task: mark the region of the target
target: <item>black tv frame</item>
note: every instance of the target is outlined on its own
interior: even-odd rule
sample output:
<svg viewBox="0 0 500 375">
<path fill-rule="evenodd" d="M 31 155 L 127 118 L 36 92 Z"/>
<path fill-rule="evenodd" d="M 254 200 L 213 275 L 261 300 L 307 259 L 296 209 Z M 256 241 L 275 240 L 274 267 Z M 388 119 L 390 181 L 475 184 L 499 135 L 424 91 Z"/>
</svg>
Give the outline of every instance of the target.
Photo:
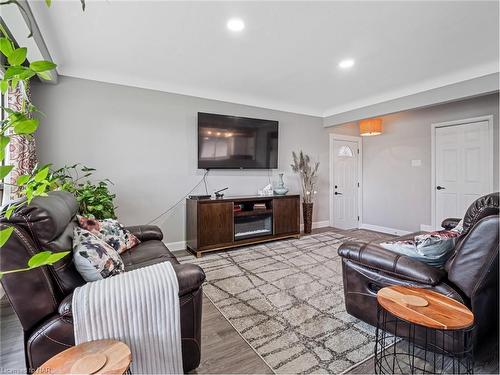
<svg viewBox="0 0 500 375">
<path fill-rule="evenodd" d="M 264 121 L 276 124 L 276 131 L 278 135 L 278 142 L 276 151 L 279 156 L 279 120 L 273 120 L 254 118 L 241 116 L 229 115 L 214 113 L 202 112 L 198 112 L 197 115 L 197 168 L 207 170 L 265 170 L 278 169 L 278 157 L 276 160 L 276 166 L 251 168 L 245 167 L 236 167 L 232 166 L 228 167 L 211 167 L 207 168 L 203 167 L 200 167 L 200 146 L 199 128 L 200 130 L 199 121 L 199 116 L 200 114 L 217 116 L 235 119 L 242 119 L 251 120 Z"/>
</svg>

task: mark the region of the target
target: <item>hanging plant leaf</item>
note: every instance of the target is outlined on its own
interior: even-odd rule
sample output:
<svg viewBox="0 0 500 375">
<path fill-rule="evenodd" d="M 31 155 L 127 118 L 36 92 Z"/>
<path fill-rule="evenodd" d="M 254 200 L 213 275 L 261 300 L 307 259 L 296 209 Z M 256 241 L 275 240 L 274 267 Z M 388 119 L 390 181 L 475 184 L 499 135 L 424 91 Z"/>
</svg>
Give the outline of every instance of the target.
<svg viewBox="0 0 500 375">
<path fill-rule="evenodd" d="M 49 166 L 46 166 L 40 170 L 35 174 L 34 178 L 35 182 L 40 182 L 46 179 L 48 175 L 49 171 Z"/>
<path fill-rule="evenodd" d="M 11 165 L 4 165 L 0 166 L 0 181 L 4 179 L 10 172 L 13 168 L 13 166 Z"/>
<path fill-rule="evenodd" d="M 4 245 L 7 241 L 11 235 L 14 229 L 14 227 L 8 227 L 8 228 L 1 230 L 0 231 L 0 248 L 4 246 Z"/>
<path fill-rule="evenodd" d="M 30 258 L 28 262 L 28 266 L 31 268 L 38 267 L 46 264 L 49 259 L 51 255 L 51 251 L 44 251 L 39 253 L 38 253 Z"/>
<path fill-rule="evenodd" d="M 0 162 L 4 160 L 5 154 L 5 148 L 6 148 L 10 141 L 10 137 L 2 135 L 0 135 Z"/>
<path fill-rule="evenodd" d="M 48 260 L 48 264 L 53 264 L 63 258 L 71 252 L 68 251 L 64 251 L 66 252 L 61 252 L 53 253 L 51 254 Z"/>
<path fill-rule="evenodd" d="M 22 47 L 14 50 L 8 57 L 8 61 L 11 66 L 18 66 L 22 64 L 26 59 L 27 52 L 27 48 L 26 47 Z"/>
<path fill-rule="evenodd" d="M 1 38 L 0 39 L 0 52 L 8 58 L 12 53 L 14 50 L 12 42 L 8 39 L 4 37 L 3 37 Z"/>
<path fill-rule="evenodd" d="M 14 204 L 13 204 L 9 206 L 5 212 L 5 218 L 10 219 L 11 216 L 14 211 L 15 210 L 17 206 Z"/>
<path fill-rule="evenodd" d="M 18 75 L 18 79 L 21 80 L 27 80 L 31 78 L 36 75 L 36 73 L 30 69 L 26 68 L 25 70 Z"/>
<path fill-rule="evenodd" d="M 39 123 L 38 119 L 24 119 L 17 121 L 13 124 L 14 128 L 14 132 L 17 134 L 31 134 L 35 132 L 38 127 L 38 123 Z"/>
<path fill-rule="evenodd" d="M 8 80 L 13 78 L 13 77 L 18 75 L 22 73 L 26 70 L 26 68 L 21 66 L 11 66 L 7 68 L 7 69 L 4 76 L 4 80 Z"/>
<path fill-rule="evenodd" d="M 9 82 L 7 80 L 4 80 L 0 81 L 0 90 L 2 94 L 2 95 L 6 93 L 8 89 L 9 85 Z"/>
<path fill-rule="evenodd" d="M 36 74 L 42 79 L 48 81 L 50 81 L 52 78 L 51 74 L 47 71 L 43 72 L 40 72 Z"/>
<path fill-rule="evenodd" d="M 4 149 L 9 143 L 10 141 L 10 136 L 0 135 L 0 149 Z"/>
<path fill-rule="evenodd" d="M 18 177 L 16 183 L 18 186 L 22 186 L 26 184 L 29 180 L 30 179 L 30 175 L 22 175 Z"/>
<path fill-rule="evenodd" d="M 55 69 L 57 66 L 56 64 L 50 61 L 40 60 L 42 61 L 35 61 L 31 63 L 30 64 L 30 69 L 38 73 Z"/>
</svg>

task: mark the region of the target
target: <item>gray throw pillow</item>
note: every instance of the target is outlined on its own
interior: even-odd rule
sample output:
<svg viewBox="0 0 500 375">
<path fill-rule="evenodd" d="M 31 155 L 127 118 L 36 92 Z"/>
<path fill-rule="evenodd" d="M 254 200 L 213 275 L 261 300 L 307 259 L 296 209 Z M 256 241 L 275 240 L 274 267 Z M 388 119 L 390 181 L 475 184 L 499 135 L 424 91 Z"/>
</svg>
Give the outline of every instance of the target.
<svg viewBox="0 0 500 375">
<path fill-rule="evenodd" d="M 90 232 L 79 227 L 75 227 L 73 235 L 73 254 L 75 266 L 85 281 L 95 281 L 124 272 L 124 264 L 118 252 L 102 240 Z"/>
<path fill-rule="evenodd" d="M 399 240 L 384 242 L 380 244 L 383 248 L 402 255 L 408 256 L 435 267 L 442 268 L 450 256 L 455 246 L 456 240 L 462 230 L 454 230 L 444 230 L 431 232 L 416 236 L 413 239 L 397 241 Z"/>
</svg>

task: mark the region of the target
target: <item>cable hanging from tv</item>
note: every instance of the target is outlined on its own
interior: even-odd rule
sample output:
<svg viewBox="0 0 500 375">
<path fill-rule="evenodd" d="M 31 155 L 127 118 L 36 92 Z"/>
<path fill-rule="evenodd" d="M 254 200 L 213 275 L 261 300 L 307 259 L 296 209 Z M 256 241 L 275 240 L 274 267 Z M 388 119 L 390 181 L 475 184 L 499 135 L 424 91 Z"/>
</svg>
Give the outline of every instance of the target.
<svg viewBox="0 0 500 375">
<path fill-rule="evenodd" d="M 190 190 L 180 199 L 166 210 L 160 214 L 152 220 L 147 223 L 148 225 L 153 223 L 155 222 L 171 211 L 175 208 L 181 203 L 195 190 L 203 183 L 205 184 L 205 189 L 208 196 L 208 189 L 207 187 L 206 178 L 209 172 L 208 168 L 204 174 L 201 180 Z"/>
</svg>

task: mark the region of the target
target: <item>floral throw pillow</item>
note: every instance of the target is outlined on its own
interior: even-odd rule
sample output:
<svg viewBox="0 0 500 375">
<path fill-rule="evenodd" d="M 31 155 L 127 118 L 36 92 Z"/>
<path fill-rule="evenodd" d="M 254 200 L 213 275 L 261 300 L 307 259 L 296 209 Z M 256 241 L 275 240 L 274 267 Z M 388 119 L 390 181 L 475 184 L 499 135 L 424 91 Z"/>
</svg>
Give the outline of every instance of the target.
<svg viewBox="0 0 500 375">
<path fill-rule="evenodd" d="M 84 229 L 75 226 L 73 233 L 73 257 L 75 266 L 85 281 L 89 282 L 103 279 L 124 272 L 124 264 L 118 253 L 109 245 L 95 235 Z"/>
<path fill-rule="evenodd" d="M 95 219 L 78 216 L 78 219 L 80 227 L 90 232 L 103 240 L 120 254 L 127 250 L 128 250 L 140 243 L 139 239 L 129 231 L 124 228 L 117 220 L 111 219 L 97 220 Z"/>
</svg>

